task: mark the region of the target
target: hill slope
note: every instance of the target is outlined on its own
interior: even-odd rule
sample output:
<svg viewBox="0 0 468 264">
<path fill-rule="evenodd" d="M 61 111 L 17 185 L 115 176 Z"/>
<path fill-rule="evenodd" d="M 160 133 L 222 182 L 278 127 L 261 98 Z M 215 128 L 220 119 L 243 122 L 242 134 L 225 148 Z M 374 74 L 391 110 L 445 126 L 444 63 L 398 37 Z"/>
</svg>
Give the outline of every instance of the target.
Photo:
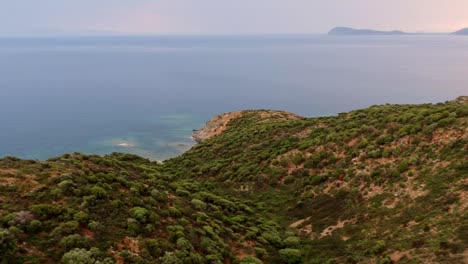
<svg viewBox="0 0 468 264">
<path fill-rule="evenodd" d="M 0 160 L 0 249 L 3 259 L 9 263 L 29 261 L 33 263 L 76 263 L 76 259 L 87 259 L 89 263 L 114 263 L 408 263 L 466 263 L 468 239 L 468 148 L 468 108 L 466 96 L 455 101 L 437 104 L 375 106 L 332 117 L 304 118 L 286 112 L 268 111 L 244 111 L 220 116 L 208 123 L 199 139 L 200 143 L 183 155 L 160 164 L 127 154 L 114 154 L 103 157 L 72 154 L 42 162 L 21 160 L 9 157 Z"/>
<path fill-rule="evenodd" d="M 444 263 L 461 263 L 461 254 L 467 244 L 467 169 L 468 109 L 465 96 L 457 101 L 433 105 L 391 105 L 377 106 L 342 114 L 336 117 L 289 120 L 264 119 L 264 111 L 245 111 L 240 118 L 233 120 L 223 134 L 209 140 L 181 156 L 170 161 L 166 165 L 185 169 L 175 173 L 214 182 L 227 189 L 236 189 L 241 195 L 267 204 L 272 211 L 285 217 L 284 221 L 312 240 L 313 247 L 306 250 L 312 258 L 321 256 L 325 259 L 332 254 L 343 263 L 348 257 L 360 263 L 379 258 L 403 259 L 400 263 L 418 263 L 417 259 L 442 263 L 450 256 L 454 257 Z M 380 243 L 380 249 L 371 250 L 376 244 Z"/>
</svg>

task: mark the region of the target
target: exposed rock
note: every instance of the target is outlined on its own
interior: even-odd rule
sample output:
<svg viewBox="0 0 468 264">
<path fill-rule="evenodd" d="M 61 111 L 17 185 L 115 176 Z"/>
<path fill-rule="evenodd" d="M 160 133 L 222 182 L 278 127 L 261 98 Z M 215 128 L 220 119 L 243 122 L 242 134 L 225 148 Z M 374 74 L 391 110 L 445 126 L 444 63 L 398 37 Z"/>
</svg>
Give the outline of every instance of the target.
<svg viewBox="0 0 468 264">
<path fill-rule="evenodd" d="M 457 97 L 454 101 L 456 103 L 461 104 L 468 105 L 468 96 L 461 96 Z"/>
<path fill-rule="evenodd" d="M 264 121 L 272 121 L 277 122 L 302 119 L 303 117 L 299 116 L 299 115 L 284 111 L 262 110 L 245 110 L 247 111 L 242 111 L 226 113 L 216 116 L 206 123 L 204 127 L 198 130 L 194 130 L 192 137 L 195 141 L 199 143 L 207 140 L 211 138 L 219 135 L 225 131 L 229 127 L 229 123 L 233 120 L 241 117 L 247 113 L 255 113 L 258 117 L 259 122 Z"/>
<path fill-rule="evenodd" d="M 234 119 L 239 118 L 242 114 L 242 112 L 230 112 L 232 113 L 227 113 L 216 116 L 206 123 L 204 127 L 199 130 L 195 130 L 192 137 L 196 142 L 202 142 L 208 139 L 218 135 L 225 131 L 229 122 Z"/>
</svg>

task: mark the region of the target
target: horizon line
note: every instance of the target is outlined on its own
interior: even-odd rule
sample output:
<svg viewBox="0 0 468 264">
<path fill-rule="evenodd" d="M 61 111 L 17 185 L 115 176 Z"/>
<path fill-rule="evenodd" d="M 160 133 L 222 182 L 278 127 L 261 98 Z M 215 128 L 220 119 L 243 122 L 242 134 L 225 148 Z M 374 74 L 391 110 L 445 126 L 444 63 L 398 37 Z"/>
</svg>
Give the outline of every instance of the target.
<svg viewBox="0 0 468 264">
<path fill-rule="evenodd" d="M 153 33 L 143 34 L 127 33 L 105 34 L 34 34 L 8 35 L 0 35 L 0 39 L 28 39 L 35 38 L 33 39 L 44 38 L 97 38 L 128 37 L 241 37 L 282 36 L 318 36 L 329 35 L 328 32 L 312 33 L 307 33 L 209 33 L 205 34 L 183 33 L 176 33 L 172 34 L 162 33 Z M 435 35 L 454 35 L 455 32 L 408 32 L 402 31 L 408 36 Z"/>
</svg>

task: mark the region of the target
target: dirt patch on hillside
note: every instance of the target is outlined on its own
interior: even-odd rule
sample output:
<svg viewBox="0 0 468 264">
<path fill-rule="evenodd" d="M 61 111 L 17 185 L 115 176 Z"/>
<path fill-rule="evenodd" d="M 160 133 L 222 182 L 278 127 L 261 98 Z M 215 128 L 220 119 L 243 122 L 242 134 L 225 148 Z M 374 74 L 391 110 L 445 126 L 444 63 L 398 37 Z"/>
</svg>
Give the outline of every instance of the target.
<svg viewBox="0 0 468 264">
<path fill-rule="evenodd" d="M 349 188 L 349 184 L 348 183 L 338 179 L 339 180 L 331 181 L 333 182 L 328 182 L 326 187 L 323 189 L 322 193 L 326 193 L 326 194 L 330 193 L 331 190 L 336 190 L 345 188 Z"/>
<path fill-rule="evenodd" d="M 461 130 L 459 129 L 454 129 L 446 130 L 440 129 L 434 132 L 432 136 L 431 144 L 440 143 L 448 144 L 446 143 L 451 141 L 468 137 L 468 128 L 465 128 Z"/>
<path fill-rule="evenodd" d="M 366 189 L 365 189 L 365 185 L 362 183 L 361 182 L 360 189 L 362 193 L 364 190 L 367 190 L 367 194 L 366 192 L 363 196 L 365 200 L 367 200 L 371 198 L 384 193 L 383 188 L 380 186 L 376 185 L 373 183 L 371 183 L 369 187 Z"/>
<path fill-rule="evenodd" d="M 136 238 L 126 237 L 125 238 L 118 243 L 117 242 L 117 247 L 116 249 L 112 247 L 107 251 L 114 257 L 116 261 L 115 263 L 118 264 L 124 264 L 125 260 L 120 254 L 123 250 L 127 250 L 130 254 L 138 256 L 140 252 L 140 248 L 138 240 Z"/>
<path fill-rule="evenodd" d="M 452 101 L 459 104 L 463 104 L 468 105 L 468 96 L 460 96 L 458 97 L 454 100 Z"/>
<path fill-rule="evenodd" d="M 459 200 L 459 202 L 450 206 L 450 211 L 453 212 L 457 209 L 456 211 L 463 212 L 467 210 L 468 208 L 468 191 L 462 191 L 464 190 L 457 192 L 456 195 L 458 196 Z M 458 206 L 455 205 L 459 204 L 458 205 Z"/>
<path fill-rule="evenodd" d="M 303 235 L 308 235 L 312 233 L 313 229 L 313 228 L 312 224 L 308 224 L 310 225 L 307 225 L 299 230 L 299 233 Z"/>
<path fill-rule="evenodd" d="M 92 231 L 86 228 L 83 228 L 82 230 L 85 237 L 92 239 L 96 238 L 95 237 L 95 233 Z"/>
<path fill-rule="evenodd" d="M 15 186 L 20 187 L 26 192 L 33 191 L 43 186 L 45 186 L 44 185 L 36 181 L 36 175 L 28 174 L 19 175 L 17 174 L 9 173 L 8 176 L 2 175 L 0 177 L 0 187 L 8 187 Z M 13 172 L 13 170 L 10 171 Z"/>
<path fill-rule="evenodd" d="M 396 251 L 390 254 L 389 256 L 392 262 L 397 263 L 402 259 L 406 257 L 406 258 L 411 259 L 414 254 L 414 250 L 409 250 L 405 251 Z"/>
<path fill-rule="evenodd" d="M 336 225 L 330 226 L 324 229 L 321 233 L 319 237 L 320 238 L 326 237 L 327 236 L 331 236 L 334 231 L 338 229 L 342 229 L 345 225 L 351 223 L 351 224 L 356 223 L 356 219 L 348 219 L 350 220 L 338 221 L 338 223 Z"/>
<path fill-rule="evenodd" d="M 15 175 L 19 172 L 15 169 L 0 169 L 0 176 L 5 175 L 3 176 L 11 175 Z"/>
<path fill-rule="evenodd" d="M 307 221 L 312 217 L 307 217 L 309 218 L 302 219 L 295 222 L 289 225 L 291 226 L 288 227 L 292 228 L 296 228 L 303 224 L 303 223 Z"/>
<path fill-rule="evenodd" d="M 284 111 L 262 111 L 258 113 L 260 114 L 259 115 L 262 120 L 273 120 L 277 122 L 286 121 L 303 119 L 304 118 L 296 114 Z"/>
<path fill-rule="evenodd" d="M 256 246 L 256 243 L 253 241 L 244 241 L 242 245 L 243 247 L 244 248 L 233 247 L 234 252 L 235 252 L 237 260 L 238 259 L 242 259 L 248 256 L 253 256 L 254 254 L 248 252 L 252 252 L 254 247 Z"/>
</svg>

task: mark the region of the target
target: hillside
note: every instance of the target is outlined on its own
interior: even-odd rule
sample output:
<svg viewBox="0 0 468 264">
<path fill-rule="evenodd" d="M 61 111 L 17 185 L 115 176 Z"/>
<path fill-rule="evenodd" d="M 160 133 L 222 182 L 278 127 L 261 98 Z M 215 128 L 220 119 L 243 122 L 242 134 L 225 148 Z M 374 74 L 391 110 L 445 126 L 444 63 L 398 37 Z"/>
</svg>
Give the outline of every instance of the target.
<svg viewBox="0 0 468 264">
<path fill-rule="evenodd" d="M 396 31 L 381 31 L 369 29 L 357 29 L 346 27 L 336 27 L 334 28 L 328 32 L 328 35 L 404 35 L 409 34 L 404 32 L 395 30 Z"/>
<path fill-rule="evenodd" d="M 468 254 L 468 143 L 468 97 L 461 97 L 454 101 L 436 104 L 410 105 L 382 105 L 329 117 L 305 118 L 285 112 L 258 110 L 224 114 L 211 120 L 198 134 L 200 143 L 184 154 L 160 164 L 127 154 L 114 154 L 102 157 L 76 153 L 44 161 L 27 161 L 9 157 L 0 159 L 0 262 L 13 263 L 149 263 L 466 263 Z"/>
</svg>

